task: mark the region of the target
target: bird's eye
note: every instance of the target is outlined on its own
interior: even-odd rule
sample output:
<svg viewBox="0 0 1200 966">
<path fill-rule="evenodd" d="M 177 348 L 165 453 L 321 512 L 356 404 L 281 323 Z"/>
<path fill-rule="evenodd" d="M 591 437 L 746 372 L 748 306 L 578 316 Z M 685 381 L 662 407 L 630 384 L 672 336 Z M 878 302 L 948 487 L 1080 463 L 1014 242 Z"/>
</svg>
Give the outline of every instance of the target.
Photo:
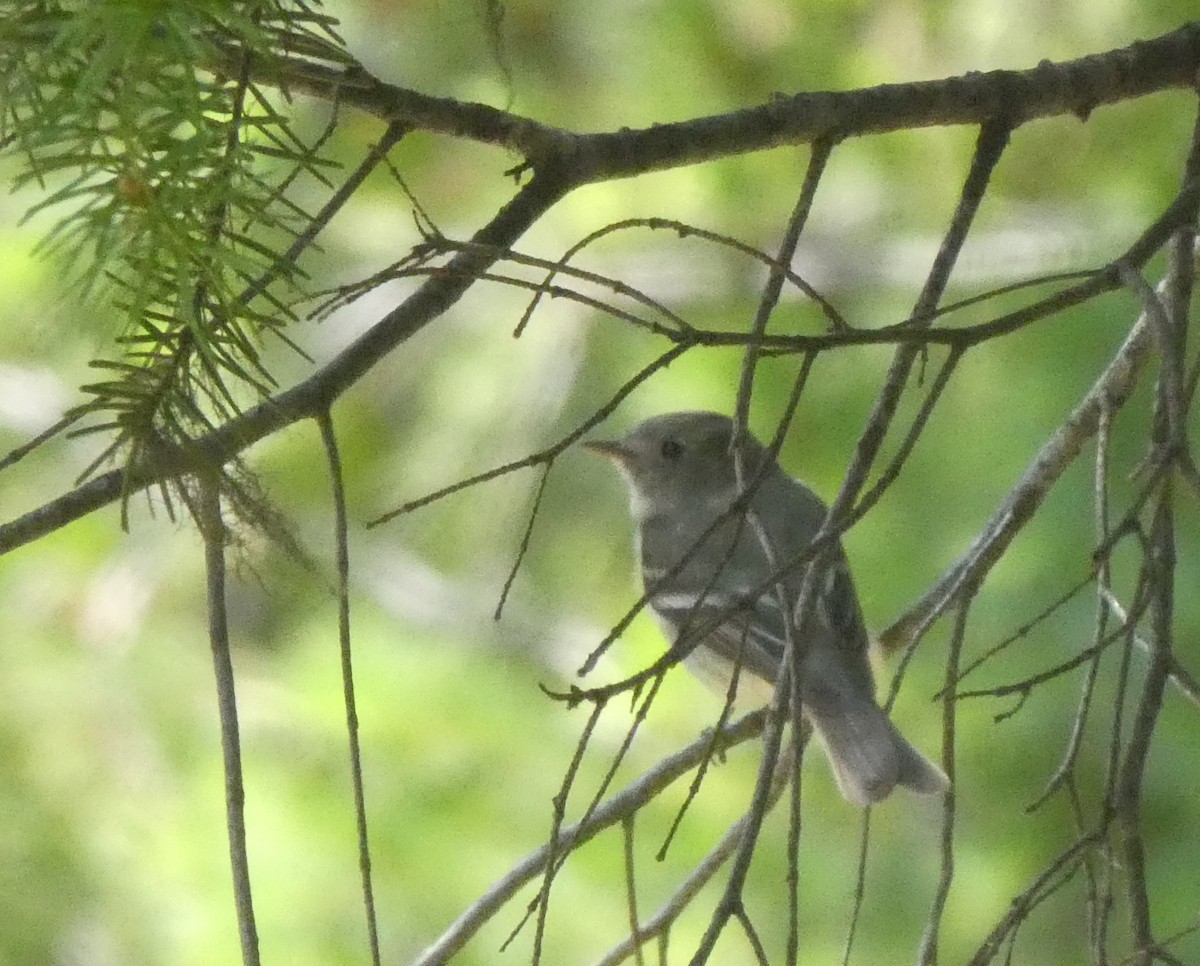
<svg viewBox="0 0 1200 966">
<path fill-rule="evenodd" d="M 672 461 L 678 459 L 682 454 L 684 450 L 683 446 L 678 440 L 669 438 L 663 441 L 660 448 L 661 455 L 665 458 Z"/>
</svg>

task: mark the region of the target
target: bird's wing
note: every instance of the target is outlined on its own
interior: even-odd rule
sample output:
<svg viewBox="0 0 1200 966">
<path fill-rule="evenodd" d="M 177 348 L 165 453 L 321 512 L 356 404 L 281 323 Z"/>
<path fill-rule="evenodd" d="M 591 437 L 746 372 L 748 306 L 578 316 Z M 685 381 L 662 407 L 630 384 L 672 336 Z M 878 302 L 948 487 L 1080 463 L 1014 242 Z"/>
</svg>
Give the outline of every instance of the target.
<svg viewBox="0 0 1200 966">
<path fill-rule="evenodd" d="M 735 664 L 773 684 L 777 679 L 787 640 L 786 611 L 774 593 L 765 594 L 750 602 L 747 598 L 752 589 L 747 587 L 742 593 L 719 590 L 708 591 L 700 600 L 695 592 L 664 591 L 651 595 L 650 603 L 665 631 L 687 649 L 704 647 L 710 649 L 731 666 Z"/>
<path fill-rule="evenodd" d="M 827 631 L 843 650 L 865 653 L 870 642 L 861 608 L 847 561 L 840 553 L 829 563 L 812 610 L 813 616 L 823 630 Z"/>
<path fill-rule="evenodd" d="M 799 580 L 783 589 L 789 596 L 784 600 L 775 586 L 750 599 L 757 587 L 720 585 L 705 592 L 701 601 L 697 592 L 665 589 L 653 593 L 649 602 L 672 639 L 681 634 L 700 635 L 706 644 L 730 660 L 741 660 L 745 667 L 769 681 L 776 681 L 788 640 L 789 622 L 794 631 Z M 867 674 L 868 635 L 850 572 L 843 557 L 834 558 L 819 585 L 802 632 L 797 635 L 796 645 L 806 651 L 814 647 L 831 649 L 858 660 Z"/>
</svg>

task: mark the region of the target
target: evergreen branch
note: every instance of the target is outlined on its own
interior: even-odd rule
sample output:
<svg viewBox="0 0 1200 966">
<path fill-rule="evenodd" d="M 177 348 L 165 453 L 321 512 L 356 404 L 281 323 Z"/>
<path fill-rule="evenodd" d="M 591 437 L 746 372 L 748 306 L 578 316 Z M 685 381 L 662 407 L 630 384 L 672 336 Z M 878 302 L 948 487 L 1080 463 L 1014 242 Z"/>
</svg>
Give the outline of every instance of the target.
<svg viewBox="0 0 1200 966">
<path fill-rule="evenodd" d="M 178 475 L 226 463 L 250 445 L 299 420 L 316 417 L 379 360 L 453 305 L 498 256 L 563 195 L 568 185 L 552 176 L 532 179 L 473 239 L 480 244 L 463 251 L 450 262 L 451 271 L 432 277 L 326 365 L 295 386 L 261 402 L 184 446 L 167 444 L 147 445 L 122 467 L 91 478 L 73 490 L 0 527 L 0 555 L 111 503 L 122 495 Z"/>
<path fill-rule="evenodd" d="M 280 234 L 289 242 L 304 236 L 312 217 L 286 195 L 300 172 L 323 179 L 320 169 L 330 164 L 291 130 L 289 117 L 252 83 L 245 66 L 257 49 L 284 49 L 345 63 L 330 18 L 308 5 L 279 1 L 233 3 L 204 0 L 164 12 L 157 3 L 21 3 L 4 24 L 5 118 L 20 135 L 13 142 L 27 162 L 16 183 L 37 182 L 52 188 L 29 212 L 65 211 L 42 243 L 82 265 L 81 281 L 89 288 L 102 279 L 116 289 L 115 303 L 128 320 L 116 343 L 124 352 L 119 366 L 97 362 L 114 376 L 84 387 L 91 398 L 68 415 L 96 417 L 116 434 L 104 457 L 125 451 L 127 460 L 164 444 L 178 444 L 238 415 L 247 393 L 262 398 L 275 384 L 257 351 L 261 336 L 296 318 L 277 295 L 259 286 L 269 312 L 242 297 L 257 278 L 297 289 L 303 275 L 276 245 Z M 217 41 L 237 44 L 242 68 L 214 76 L 207 67 Z M 265 162 L 285 167 L 277 184 L 260 173 Z"/>
</svg>

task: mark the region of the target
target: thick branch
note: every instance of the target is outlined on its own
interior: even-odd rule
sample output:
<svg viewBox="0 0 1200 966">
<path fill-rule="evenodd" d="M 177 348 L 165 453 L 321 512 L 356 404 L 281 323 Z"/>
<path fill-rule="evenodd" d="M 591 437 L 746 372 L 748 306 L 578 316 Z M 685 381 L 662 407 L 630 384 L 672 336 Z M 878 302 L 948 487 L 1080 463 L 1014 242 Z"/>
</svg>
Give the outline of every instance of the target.
<svg viewBox="0 0 1200 966">
<path fill-rule="evenodd" d="M 351 104 L 385 119 L 400 121 L 419 129 L 500 146 L 519 153 L 534 163 L 553 157 L 567 163 L 579 182 L 622 177 L 790 144 L 808 143 L 824 136 L 847 137 L 940 125 L 977 124 L 997 120 L 1014 127 L 1034 118 L 1069 115 L 1085 118 L 1094 108 L 1167 89 L 1193 86 L 1200 63 L 1200 23 L 1194 22 L 1150 41 L 1057 64 L 1045 60 L 1032 69 L 980 72 L 934 81 L 882 85 L 850 92 L 817 92 L 775 97 L 767 103 L 734 112 L 634 130 L 588 134 L 568 132 L 480 104 L 433 97 L 380 81 L 362 68 L 346 71 L 295 58 L 256 58 L 251 70 L 255 81 Z M 224 54 L 231 62 L 239 53 L 229 48 Z"/>
<path fill-rule="evenodd" d="M 581 181 L 578 168 L 567 155 L 557 164 L 539 163 L 537 175 L 447 265 L 322 369 L 299 384 L 267 400 L 197 441 L 187 452 L 172 450 L 133 466 L 110 471 L 0 527 L 0 554 L 19 547 L 159 480 L 224 464 L 245 448 L 296 421 L 316 417 L 390 351 L 444 312 L 544 213 Z M 1115 271 L 1105 271 L 1080 284 L 972 331 L 904 326 L 881 330 L 832 333 L 821 338 L 830 345 L 873 342 L 922 344 L 927 342 L 970 343 L 1006 332 L 1118 285 Z M 1097 70 L 1093 62 L 1123 55 L 1131 78 L 1143 71 L 1164 77 L 1162 64 L 1149 70 L 1171 51 L 1195 70 L 1200 25 L 1191 25 L 1156 40 L 1107 55 L 1097 55 L 1053 68 L 1067 73 Z M 1186 184 L 1171 206 L 1122 258 L 1139 268 L 1179 223 L 1178 212 L 1192 208 L 1200 183 Z M 812 348 L 802 337 L 792 336 L 788 347 L 796 352 Z M 807 95 L 855 100 L 870 90 L 836 95 Z M 1005 118 L 1028 117 L 1015 101 Z M 691 334 L 698 344 L 720 344 L 720 339 Z M 923 89 L 929 85 L 915 84 L 873 90 Z M 330 83 L 335 72 L 320 66 L 326 79 Z M 1040 67 L 1027 75 L 1050 72 L 1052 67 Z M 1008 76 L 997 72 L 979 77 Z M 668 125 L 650 132 L 679 127 Z"/>
</svg>

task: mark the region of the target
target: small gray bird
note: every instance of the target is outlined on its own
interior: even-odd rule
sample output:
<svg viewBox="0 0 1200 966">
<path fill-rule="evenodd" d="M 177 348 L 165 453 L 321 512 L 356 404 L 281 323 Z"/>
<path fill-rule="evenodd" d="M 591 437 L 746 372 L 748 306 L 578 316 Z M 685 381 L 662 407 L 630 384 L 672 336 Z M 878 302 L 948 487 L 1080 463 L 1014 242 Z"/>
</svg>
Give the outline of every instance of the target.
<svg viewBox="0 0 1200 966">
<path fill-rule="evenodd" d="M 739 492 L 731 446 L 733 422 L 719 413 L 681 412 L 654 417 L 640 424 L 619 441 L 590 441 L 583 445 L 613 461 L 629 484 L 638 552 L 652 612 L 669 640 L 713 626 L 683 659 L 699 678 L 724 693 L 739 662 L 739 693 L 766 702 L 777 681 L 805 567 L 780 575 L 789 603 L 785 608 L 771 578 L 780 566 L 803 552 L 821 527 L 827 508 L 812 491 L 786 474 L 756 439 L 743 438 L 745 481 L 752 481 L 766 462 L 765 474 L 749 503 L 751 514 L 735 513 L 715 528 L 675 574 L 673 570 L 715 520 L 727 511 Z M 876 702 L 869 656 L 869 639 L 845 555 L 839 545 L 832 554 L 804 627 L 791 626 L 800 652 L 801 707 L 827 751 L 840 791 L 850 801 L 863 806 L 884 799 L 898 783 L 924 794 L 940 794 L 949 787 L 945 774 L 901 736 Z M 760 533 L 767 535 L 771 557 L 764 548 Z"/>
</svg>

